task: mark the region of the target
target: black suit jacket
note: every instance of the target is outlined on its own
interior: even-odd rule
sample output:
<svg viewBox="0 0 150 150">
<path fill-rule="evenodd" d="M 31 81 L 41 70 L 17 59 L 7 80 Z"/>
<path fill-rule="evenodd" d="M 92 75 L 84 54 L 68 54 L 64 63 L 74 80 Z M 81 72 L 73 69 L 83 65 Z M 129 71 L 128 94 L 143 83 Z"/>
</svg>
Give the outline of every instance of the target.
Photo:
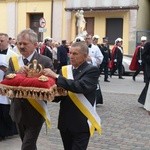
<svg viewBox="0 0 150 150">
<path fill-rule="evenodd" d="M 144 61 L 145 67 L 146 68 L 144 68 L 149 82 L 150 80 L 150 42 L 147 42 L 144 47 L 142 54 L 142 60 Z"/>
<path fill-rule="evenodd" d="M 105 46 L 106 45 L 103 44 L 99 45 L 99 47 L 104 57 L 103 59 L 103 63 L 108 63 L 109 59 L 111 59 L 110 48 L 109 50 L 109 45 Z"/>
<path fill-rule="evenodd" d="M 44 122 L 44 119 L 30 103 L 29 103 L 27 99 L 19 98 L 14 98 L 11 103 L 10 114 L 14 122 L 15 121 L 17 123 L 22 123 L 29 126 L 35 126 L 39 124 L 41 124 L 41 122 Z M 44 68 L 53 68 L 51 59 L 50 59 L 46 56 L 44 56 L 35 52 L 35 53 L 32 59 L 31 60 L 32 63 L 33 59 L 37 59 L 38 63 L 42 64 Z M 11 72 L 14 72 L 14 67 L 11 59 L 10 58 L 9 67 L 7 74 Z"/>
<path fill-rule="evenodd" d="M 118 63 L 122 62 L 123 58 L 123 54 L 119 48 L 117 46 L 114 52 L 114 59 L 117 59 L 117 62 L 120 62 Z"/>
<path fill-rule="evenodd" d="M 138 102 L 144 105 L 145 104 L 145 100 L 147 95 L 148 87 L 149 89 L 150 75 L 150 42 L 147 42 L 144 46 L 144 48 L 142 52 L 142 58 L 145 64 L 145 69 L 144 67 L 147 78 L 147 80 L 145 86 L 142 91 L 138 99 Z"/>
<path fill-rule="evenodd" d="M 53 57 L 52 52 L 45 46 L 44 53 L 42 54 L 52 59 Z"/>
<path fill-rule="evenodd" d="M 88 62 L 85 62 L 78 68 L 75 77 L 74 75 L 74 80 L 69 80 L 60 75 L 58 78 L 57 83 L 57 85 L 62 87 L 67 90 L 76 93 L 80 93 L 84 94 L 84 95 L 93 106 L 95 102 L 95 97 L 96 91 L 99 75 L 99 70 L 97 67 L 87 63 Z M 58 124 L 58 128 L 63 131 L 64 131 L 67 129 L 74 132 L 89 132 L 89 128 L 88 126 L 87 119 L 72 101 L 69 96 L 64 96 L 66 97 L 57 97 L 57 100 L 60 100 L 60 107 Z"/>
<path fill-rule="evenodd" d="M 68 50 L 69 49 L 62 45 L 58 47 L 57 50 L 57 60 L 61 62 L 60 63 L 63 65 L 66 65 L 67 64 L 68 54 L 67 56 Z"/>
</svg>

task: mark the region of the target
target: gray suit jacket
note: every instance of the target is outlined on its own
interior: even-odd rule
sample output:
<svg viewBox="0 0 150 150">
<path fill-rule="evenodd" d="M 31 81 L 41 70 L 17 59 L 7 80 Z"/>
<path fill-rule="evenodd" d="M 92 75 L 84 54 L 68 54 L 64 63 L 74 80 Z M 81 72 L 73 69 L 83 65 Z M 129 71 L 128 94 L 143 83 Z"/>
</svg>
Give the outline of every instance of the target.
<svg viewBox="0 0 150 150">
<path fill-rule="evenodd" d="M 14 98 L 11 103 L 10 114 L 14 122 L 15 121 L 17 123 L 22 123 L 29 126 L 35 126 L 44 122 L 44 119 L 37 111 L 28 101 L 27 99 L 19 98 Z M 32 63 L 33 59 L 36 59 L 38 62 L 39 63 L 43 65 L 43 67 L 48 68 L 53 68 L 52 62 L 51 59 L 45 56 L 39 54 L 35 52 L 35 53 L 32 59 L 31 60 Z M 7 73 L 7 74 L 15 71 L 14 68 L 11 58 L 9 62 L 9 67 Z"/>
</svg>

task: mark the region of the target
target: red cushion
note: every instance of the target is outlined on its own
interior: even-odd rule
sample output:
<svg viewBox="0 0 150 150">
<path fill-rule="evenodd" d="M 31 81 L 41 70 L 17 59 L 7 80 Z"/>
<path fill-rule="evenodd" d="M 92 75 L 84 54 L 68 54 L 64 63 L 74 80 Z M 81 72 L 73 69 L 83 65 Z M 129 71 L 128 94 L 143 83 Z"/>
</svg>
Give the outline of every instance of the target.
<svg viewBox="0 0 150 150">
<path fill-rule="evenodd" d="M 55 80 L 55 79 L 48 77 L 50 79 L 47 81 L 42 81 L 38 80 L 38 77 L 31 77 L 33 78 L 26 77 L 22 74 L 15 74 L 17 75 L 13 78 L 11 79 L 5 78 L 2 82 L 1 80 L 1 84 L 7 85 L 10 86 L 15 86 L 19 87 L 17 86 L 27 87 L 31 87 L 44 88 L 48 88 L 48 89 L 56 83 Z"/>
<path fill-rule="evenodd" d="M 45 88 L 49 88 L 55 84 L 55 79 L 49 77 L 49 80 L 47 81 L 42 81 L 38 80 L 38 77 L 29 78 L 27 77 L 23 80 L 24 81 L 20 83 L 20 86 L 27 87 L 32 87 Z"/>
<path fill-rule="evenodd" d="M 40 76 L 39 78 L 37 77 L 27 77 L 21 74 L 17 74 L 14 78 L 10 79 L 5 78 L 0 84 L 0 93 L 3 95 L 5 95 L 12 98 L 30 98 L 39 99 L 43 100 L 42 99 L 50 101 L 52 101 L 54 98 L 56 94 L 56 96 L 61 95 L 66 95 L 66 92 L 61 89 L 59 90 L 56 89 L 56 84 L 55 86 L 56 80 L 54 79 L 49 77 Z M 44 80 L 45 81 L 42 81 L 40 80 Z M 46 79 L 48 78 L 48 80 Z"/>
<path fill-rule="evenodd" d="M 15 74 L 17 75 L 13 78 L 11 79 L 5 78 L 2 82 L 1 80 L 1 84 L 12 86 L 19 86 L 21 82 L 23 82 L 26 77 L 24 75 L 20 74 Z"/>
</svg>

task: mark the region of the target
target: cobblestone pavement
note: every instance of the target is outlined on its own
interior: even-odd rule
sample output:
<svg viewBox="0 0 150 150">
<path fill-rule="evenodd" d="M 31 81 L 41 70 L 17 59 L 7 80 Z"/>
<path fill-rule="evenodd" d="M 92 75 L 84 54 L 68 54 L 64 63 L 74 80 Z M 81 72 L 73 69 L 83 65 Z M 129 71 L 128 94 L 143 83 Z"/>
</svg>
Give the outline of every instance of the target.
<svg viewBox="0 0 150 150">
<path fill-rule="evenodd" d="M 97 111 L 101 118 L 102 122 L 102 127 L 103 131 L 102 136 L 95 132 L 94 136 L 90 140 L 87 150 L 150 150 L 150 117 L 146 111 L 143 108 L 137 101 L 139 95 L 144 85 L 141 78 L 134 82 L 128 77 L 124 80 L 120 80 L 113 76 L 110 83 L 103 82 L 101 79 L 101 88 L 103 92 L 104 104 L 97 106 Z M 58 115 L 59 105 L 55 103 L 49 103 L 48 105 L 51 116 L 52 125 L 51 129 L 46 129 L 45 124 L 43 127 L 38 140 L 38 150 L 63 150 L 62 142 L 60 136 L 59 132 L 57 128 L 57 119 Z M 13 136 L 15 137 L 10 137 L 4 141 L 0 142 L 0 150 L 20 150 L 20 146 L 21 144 L 20 140 L 18 136 Z M 46 133 L 47 130 L 47 135 Z"/>
</svg>

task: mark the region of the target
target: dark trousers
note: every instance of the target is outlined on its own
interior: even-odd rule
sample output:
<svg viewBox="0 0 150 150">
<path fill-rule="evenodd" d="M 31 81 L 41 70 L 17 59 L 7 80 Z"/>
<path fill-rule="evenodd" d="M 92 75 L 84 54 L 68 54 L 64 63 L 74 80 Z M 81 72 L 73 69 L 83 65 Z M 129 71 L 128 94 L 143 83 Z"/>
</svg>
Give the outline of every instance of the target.
<svg viewBox="0 0 150 150">
<path fill-rule="evenodd" d="M 36 144 L 40 131 L 42 127 L 42 123 L 43 124 L 42 122 L 40 125 L 35 126 L 31 126 L 23 125 L 22 123 L 18 123 L 17 126 L 17 130 L 18 128 L 19 135 L 22 141 L 22 143 L 21 150 L 37 150 Z"/>
<path fill-rule="evenodd" d="M 86 150 L 89 142 L 90 134 L 89 132 L 77 132 L 79 133 L 75 132 L 72 132 L 68 130 L 64 131 L 66 132 L 60 131 L 60 132 L 64 147 L 64 150 Z"/>
<path fill-rule="evenodd" d="M 145 72 L 145 67 L 144 69 L 145 66 L 141 64 L 138 63 L 138 68 L 134 74 L 133 77 L 136 77 L 142 70 L 143 72 L 144 78 L 144 82 L 147 82 L 148 80 L 148 78 Z"/>
<path fill-rule="evenodd" d="M 11 136 L 17 134 L 17 131 L 15 123 L 13 122 L 9 114 L 10 107 L 9 103 L 8 106 L 6 103 L 6 105 L 4 104 L 0 104 L 0 138 L 5 138 L 7 136 Z"/>
<path fill-rule="evenodd" d="M 136 77 L 140 72 L 141 71 L 143 70 L 143 65 L 138 64 L 138 68 L 134 74 L 133 76 Z"/>
<path fill-rule="evenodd" d="M 96 94 L 96 104 L 103 104 L 103 98 L 100 86 L 99 82 L 97 85 Z"/>
<path fill-rule="evenodd" d="M 108 78 L 108 63 L 107 62 L 103 62 L 100 66 L 100 74 L 103 70 L 104 72 L 104 80 L 107 80 Z"/>
<path fill-rule="evenodd" d="M 54 58 L 53 63 L 54 69 L 57 70 L 58 65 L 58 61 L 55 59 Z"/>
<path fill-rule="evenodd" d="M 122 77 L 122 62 L 118 62 L 116 63 L 115 63 L 114 67 L 111 71 L 111 75 L 113 75 L 118 68 L 118 76 L 121 77 Z"/>
<path fill-rule="evenodd" d="M 147 93 L 149 87 L 149 83 L 148 81 L 145 85 L 145 86 L 142 91 L 138 99 L 138 102 L 144 105 L 145 103 L 145 101 Z"/>
</svg>

